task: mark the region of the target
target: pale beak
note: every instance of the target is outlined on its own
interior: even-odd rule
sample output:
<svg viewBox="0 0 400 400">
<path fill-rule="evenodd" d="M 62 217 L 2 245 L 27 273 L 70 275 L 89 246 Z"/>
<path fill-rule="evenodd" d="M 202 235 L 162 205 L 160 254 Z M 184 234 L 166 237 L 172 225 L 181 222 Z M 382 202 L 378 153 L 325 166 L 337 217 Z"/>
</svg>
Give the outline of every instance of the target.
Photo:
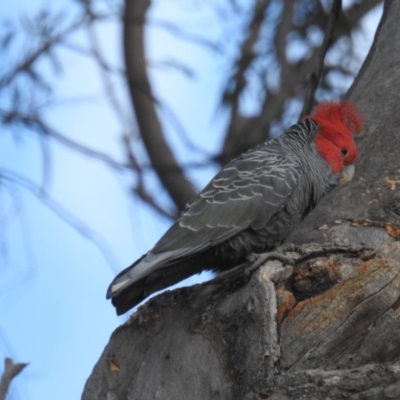
<svg viewBox="0 0 400 400">
<path fill-rule="evenodd" d="M 345 185 L 349 183 L 353 178 L 355 172 L 355 168 L 354 164 L 349 164 L 351 165 L 345 165 L 343 169 L 341 178 L 340 183 L 340 185 Z"/>
</svg>

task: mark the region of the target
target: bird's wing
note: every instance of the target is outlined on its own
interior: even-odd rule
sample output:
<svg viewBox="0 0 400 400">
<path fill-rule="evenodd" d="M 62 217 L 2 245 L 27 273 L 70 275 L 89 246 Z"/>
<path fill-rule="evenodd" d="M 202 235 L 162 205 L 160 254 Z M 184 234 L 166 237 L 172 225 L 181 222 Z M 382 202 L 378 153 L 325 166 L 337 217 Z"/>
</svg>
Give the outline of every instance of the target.
<svg viewBox="0 0 400 400">
<path fill-rule="evenodd" d="M 168 252 L 175 258 L 185 257 L 225 241 L 250 227 L 256 230 L 263 228 L 274 214 L 278 212 L 286 203 L 299 183 L 301 169 L 297 157 L 273 141 L 266 145 L 262 145 L 246 153 L 230 163 L 217 174 L 199 195 L 190 202 L 180 218 L 166 233 L 150 252 L 155 255 Z"/>
<path fill-rule="evenodd" d="M 116 297 L 137 282 L 164 268 L 184 258 L 221 243 L 229 239 L 250 227 L 257 231 L 267 225 L 271 217 L 282 209 L 297 186 L 301 177 L 301 170 L 299 162 L 296 156 L 283 148 L 277 143 L 273 141 L 265 145 L 261 145 L 231 162 L 218 173 L 198 196 L 190 202 L 178 221 L 174 223 L 171 227 L 156 244 L 152 250 L 117 276 L 108 289 L 107 298 Z M 144 294 L 141 286 L 139 299 L 149 294 Z M 192 274 L 186 271 L 187 276 Z M 207 269 L 206 264 L 202 269 Z"/>
</svg>

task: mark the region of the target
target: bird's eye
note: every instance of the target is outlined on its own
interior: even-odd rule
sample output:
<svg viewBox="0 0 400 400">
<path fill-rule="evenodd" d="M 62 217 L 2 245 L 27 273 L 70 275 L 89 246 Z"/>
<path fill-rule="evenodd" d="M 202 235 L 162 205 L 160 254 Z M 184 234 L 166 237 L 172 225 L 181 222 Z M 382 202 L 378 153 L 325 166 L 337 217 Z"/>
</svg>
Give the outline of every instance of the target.
<svg viewBox="0 0 400 400">
<path fill-rule="evenodd" d="M 346 148 L 341 148 L 341 152 L 344 157 L 347 155 L 348 151 Z"/>
</svg>

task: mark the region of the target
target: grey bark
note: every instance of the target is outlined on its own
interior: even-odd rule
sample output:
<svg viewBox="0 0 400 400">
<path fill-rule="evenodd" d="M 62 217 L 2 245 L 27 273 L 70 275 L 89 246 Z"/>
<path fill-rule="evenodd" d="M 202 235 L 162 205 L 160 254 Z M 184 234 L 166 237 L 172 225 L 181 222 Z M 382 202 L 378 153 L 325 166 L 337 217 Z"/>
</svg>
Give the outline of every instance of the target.
<svg viewBox="0 0 400 400">
<path fill-rule="evenodd" d="M 83 395 L 83 400 L 106 399 L 227 399 L 400 399 L 400 269 L 400 198 L 399 194 L 400 174 L 400 115 L 398 111 L 400 79 L 400 28 L 400 2 L 392 0 L 385 3 L 384 14 L 369 55 L 348 96 L 363 110 L 366 117 L 366 131 L 359 141 L 360 157 L 355 178 L 351 185 L 327 197 L 287 241 L 301 246 L 288 246 L 284 253 L 294 261 L 293 266 L 280 261 L 269 261 L 253 274 L 250 266 L 244 266 L 204 284 L 164 293 L 151 300 L 134 313 L 129 321 L 114 332 L 86 384 Z M 317 244 L 335 242 L 330 245 Z"/>
<path fill-rule="evenodd" d="M 282 265 L 280 261 L 270 261 L 253 275 L 245 276 L 240 269 L 226 279 L 219 279 L 197 286 L 164 293 L 150 301 L 114 332 L 85 387 L 83 399 L 230 399 L 340 399 L 388 399 L 400 390 L 400 342 L 397 333 L 400 328 L 400 243 L 389 243 L 375 252 L 361 247 L 324 247 L 317 245 L 302 247 L 301 253 L 293 252 L 286 253 L 299 261 L 295 266 Z"/>
</svg>

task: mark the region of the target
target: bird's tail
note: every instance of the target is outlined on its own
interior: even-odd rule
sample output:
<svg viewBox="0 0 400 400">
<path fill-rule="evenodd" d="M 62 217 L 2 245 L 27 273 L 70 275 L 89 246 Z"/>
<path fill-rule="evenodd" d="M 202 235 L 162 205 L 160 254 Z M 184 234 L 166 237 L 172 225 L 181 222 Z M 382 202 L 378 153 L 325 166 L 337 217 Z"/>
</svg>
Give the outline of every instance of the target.
<svg viewBox="0 0 400 400">
<path fill-rule="evenodd" d="M 152 272 L 139 280 L 129 279 L 133 268 L 137 268 L 143 260 L 145 256 L 143 257 L 117 275 L 107 291 L 107 298 L 111 298 L 112 303 L 116 309 L 117 315 L 121 315 L 138 304 L 150 295 L 158 291 L 175 284 L 197 273 L 203 272 L 204 265 L 193 260 L 184 260 L 176 261 Z M 113 285 L 122 279 L 125 283 L 122 289 L 113 291 Z"/>
</svg>

